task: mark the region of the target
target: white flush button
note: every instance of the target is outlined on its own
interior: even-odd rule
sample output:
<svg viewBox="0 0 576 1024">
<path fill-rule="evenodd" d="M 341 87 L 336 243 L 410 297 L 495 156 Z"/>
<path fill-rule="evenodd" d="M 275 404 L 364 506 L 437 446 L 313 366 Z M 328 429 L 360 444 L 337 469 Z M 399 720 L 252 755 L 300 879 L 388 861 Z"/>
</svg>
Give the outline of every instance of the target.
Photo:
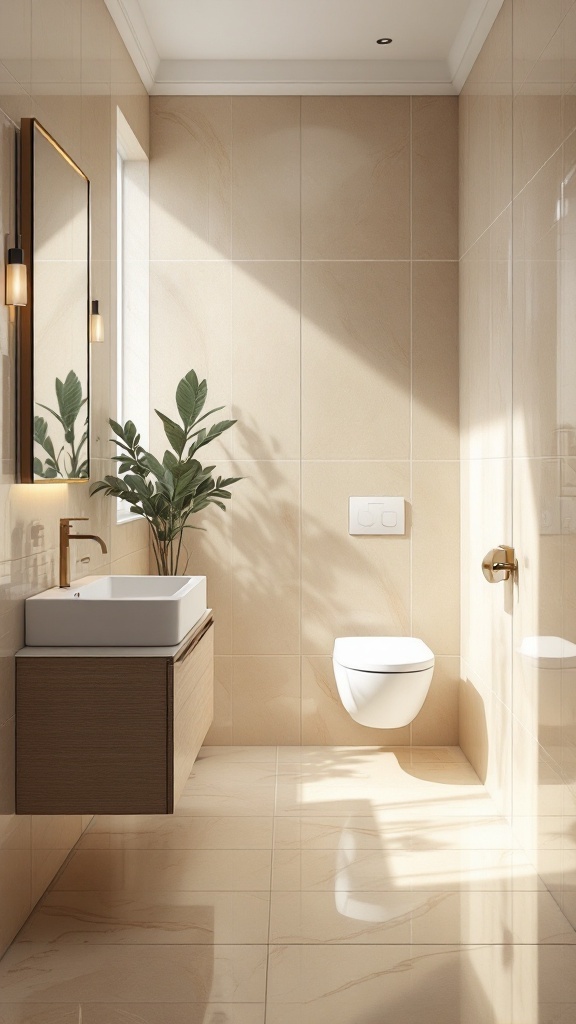
<svg viewBox="0 0 576 1024">
<path fill-rule="evenodd" d="M 355 496 L 349 498 L 349 533 L 353 535 L 385 535 L 389 534 L 400 535 L 405 534 L 405 501 L 403 497 Z"/>
<path fill-rule="evenodd" d="M 371 511 L 367 510 L 360 510 L 358 513 L 358 522 L 361 526 L 369 527 L 374 525 L 374 517 Z"/>
</svg>

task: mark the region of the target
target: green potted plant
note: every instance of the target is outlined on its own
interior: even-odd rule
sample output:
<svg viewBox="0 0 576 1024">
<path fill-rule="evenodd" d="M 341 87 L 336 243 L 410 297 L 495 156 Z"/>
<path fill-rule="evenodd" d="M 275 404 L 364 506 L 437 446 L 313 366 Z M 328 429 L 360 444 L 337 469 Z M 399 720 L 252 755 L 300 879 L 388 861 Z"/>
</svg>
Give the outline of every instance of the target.
<svg viewBox="0 0 576 1024">
<path fill-rule="evenodd" d="M 213 504 L 226 511 L 225 501 L 231 498 L 229 487 L 242 478 L 212 477 L 215 466 L 203 466 L 196 457 L 197 452 L 235 424 L 236 420 L 224 420 L 213 424 L 208 429 L 197 425 L 224 407 L 219 407 L 203 413 L 207 395 L 207 381 L 199 381 L 193 369 L 179 381 L 176 392 L 176 402 L 181 424 L 155 409 L 162 422 L 171 450 L 165 450 L 162 462 L 140 445 L 140 435 L 132 420 L 122 425 L 110 418 L 109 423 L 116 436 L 112 440 L 121 451 L 113 458 L 119 465 L 120 476 L 108 475 L 90 487 L 91 495 L 101 492 L 126 502 L 133 513 L 147 520 L 150 528 L 158 575 L 179 575 L 184 533 L 186 529 L 200 529 L 189 522 L 192 516 Z M 186 571 L 187 561 L 181 572 Z"/>
</svg>

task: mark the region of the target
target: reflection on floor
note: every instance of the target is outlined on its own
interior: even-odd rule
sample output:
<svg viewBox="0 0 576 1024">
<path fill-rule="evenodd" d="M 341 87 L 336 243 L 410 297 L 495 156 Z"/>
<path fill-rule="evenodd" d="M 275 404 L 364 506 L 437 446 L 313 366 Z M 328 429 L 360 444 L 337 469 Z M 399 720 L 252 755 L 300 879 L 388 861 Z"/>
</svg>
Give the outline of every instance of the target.
<svg viewBox="0 0 576 1024">
<path fill-rule="evenodd" d="M 576 1021 L 576 935 L 514 842 L 506 822 L 498 817 L 482 785 L 458 748 L 204 748 L 174 817 L 97 817 L 0 964 L 0 1024 L 426 1024 L 565 1024 Z"/>
</svg>

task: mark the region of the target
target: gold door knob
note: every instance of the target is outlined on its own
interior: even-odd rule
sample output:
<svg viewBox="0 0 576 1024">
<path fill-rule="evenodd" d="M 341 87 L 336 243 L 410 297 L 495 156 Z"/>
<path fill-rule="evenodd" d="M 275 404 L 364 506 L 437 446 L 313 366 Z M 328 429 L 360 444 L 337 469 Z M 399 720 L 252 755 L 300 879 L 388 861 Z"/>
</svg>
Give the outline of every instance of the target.
<svg viewBox="0 0 576 1024">
<path fill-rule="evenodd" d="M 491 583 L 495 583 L 508 580 L 511 575 L 516 575 L 518 568 L 518 562 L 515 556 L 514 549 L 503 544 L 498 547 L 489 551 L 485 557 L 482 564 L 482 571 L 487 581 Z"/>
</svg>

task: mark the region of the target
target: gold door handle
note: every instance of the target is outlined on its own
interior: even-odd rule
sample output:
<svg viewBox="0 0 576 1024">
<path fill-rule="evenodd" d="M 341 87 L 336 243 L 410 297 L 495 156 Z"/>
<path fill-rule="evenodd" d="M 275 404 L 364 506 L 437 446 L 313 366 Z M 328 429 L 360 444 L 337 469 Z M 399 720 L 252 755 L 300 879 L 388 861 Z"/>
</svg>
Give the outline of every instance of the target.
<svg viewBox="0 0 576 1024">
<path fill-rule="evenodd" d="M 503 544 L 498 547 L 488 552 L 482 563 L 482 569 L 484 576 L 488 582 L 494 583 L 508 580 L 512 576 L 516 576 L 518 569 L 518 562 L 515 556 L 514 549 Z"/>
</svg>

